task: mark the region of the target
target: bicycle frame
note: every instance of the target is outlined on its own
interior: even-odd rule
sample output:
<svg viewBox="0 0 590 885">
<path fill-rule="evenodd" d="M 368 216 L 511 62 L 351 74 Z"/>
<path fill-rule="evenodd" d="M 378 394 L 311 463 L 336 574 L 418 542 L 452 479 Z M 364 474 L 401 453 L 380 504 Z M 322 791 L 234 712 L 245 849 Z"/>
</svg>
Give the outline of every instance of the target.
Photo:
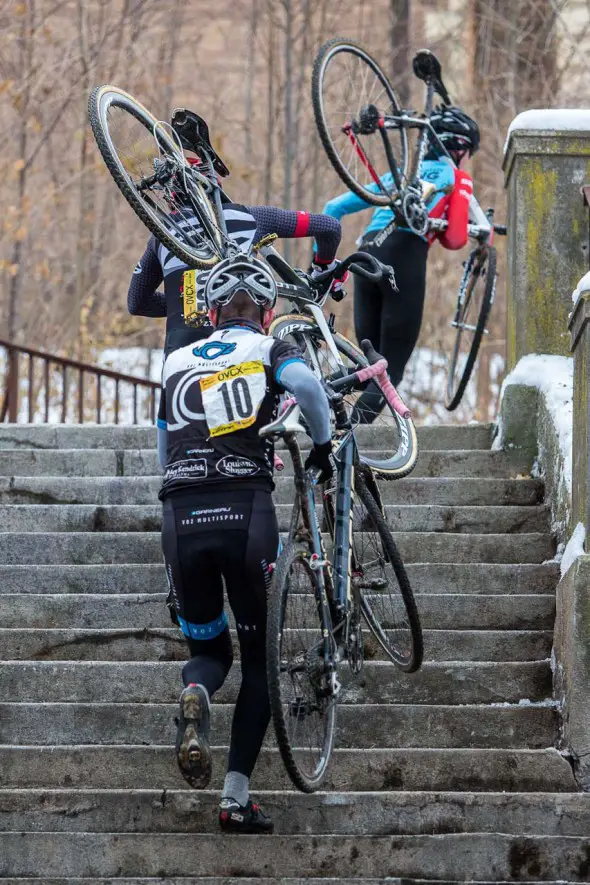
<svg viewBox="0 0 590 885">
<path fill-rule="evenodd" d="M 310 566 L 317 576 L 321 602 L 329 607 L 332 619 L 337 615 L 337 623 L 333 623 L 333 630 L 339 629 L 346 621 L 352 609 L 352 589 L 351 578 L 353 502 L 354 474 L 359 464 L 358 450 L 352 430 L 348 427 L 333 454 L 336 465 L 335 484 L 336 496 L 334 509 L 335 513 L 335 523 L 333 527 L 333 552 L 332 563 L 327 559 L 315 505 L 314 486 L 304 470 L 299 447 L 293 434 L 284 437 L 293 461 L 295 474 L 296 502 L 291 519 L 291 532 L 307 543 L 310 551 Z"/>
</svg>

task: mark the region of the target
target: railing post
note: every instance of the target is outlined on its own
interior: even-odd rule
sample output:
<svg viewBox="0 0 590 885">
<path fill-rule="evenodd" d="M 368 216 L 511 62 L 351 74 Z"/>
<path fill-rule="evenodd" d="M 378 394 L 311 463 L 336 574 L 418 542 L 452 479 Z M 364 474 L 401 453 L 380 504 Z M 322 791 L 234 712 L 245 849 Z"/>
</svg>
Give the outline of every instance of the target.
<svg viewBox="0 0 590 885">
<path fill-rule="evenodd" d="M 7 384 L 8 406 L 8 421 L 11 423 L 17 423 L 18 419 L 19 403 L 19 352 L 15 349 L 11 348 L 8 353 L 8 377 Z"/>
<path fill-rule="evenodd" d="M 532 353 L 569 355 L 568 317 L 572 309 L 571 294 L 577 282 L 589 267 L 589 233 L 588 216 L 579 197 L 580 188 L 590 177 L 590 111 L 575 110 L 563 111 L 535 110 L 519 114 L 511 124 L 504 161 L 505 180 L 508 196 L 507 362 L 510 370 L 523 355 Z"/>
</svg>

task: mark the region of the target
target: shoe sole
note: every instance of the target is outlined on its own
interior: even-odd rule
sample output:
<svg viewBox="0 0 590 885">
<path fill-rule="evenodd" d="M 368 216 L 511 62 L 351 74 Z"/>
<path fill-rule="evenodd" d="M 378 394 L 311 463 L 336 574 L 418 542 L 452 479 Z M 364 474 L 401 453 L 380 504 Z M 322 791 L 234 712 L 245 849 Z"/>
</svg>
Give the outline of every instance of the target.
<svg viewBox="0 0 590 885">
<path fill-rule="evenodd" d="M 176 753 L 178 766 L 182 775 L 192 788 L 201 789 L 207 787 L 210 782 L 212 774 L 212 756 L 209 744 L 205 736 L 198 731 L 203 717 L 200 695 L 196 692 L 188 694 L 182 701 L 181 718 L 178 729 L 177 749 Z"/>
</svg>

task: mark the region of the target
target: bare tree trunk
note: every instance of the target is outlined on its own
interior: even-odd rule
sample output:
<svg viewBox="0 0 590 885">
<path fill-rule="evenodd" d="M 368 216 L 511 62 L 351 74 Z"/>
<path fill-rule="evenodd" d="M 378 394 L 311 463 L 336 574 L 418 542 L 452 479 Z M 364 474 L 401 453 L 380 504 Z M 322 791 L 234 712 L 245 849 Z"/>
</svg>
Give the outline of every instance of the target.
<svg viewBox="0 0 590 885">
<path fill-rule="evenodd" d="M 264 203 L 268 205 L 271 201 L 273 182 L 272 170 L 273 166 L 274 136 L 275 75 L 274 70 L 275 57 L 274 34 L 274 26 L 271 13 L 268 19 L 268 52 L 267 75 L 267 121 L 264 181 Z"/>
<path fill-rule="evenodd" d="M 391 26 L 390 32 L 391 46 L 391 75 L 394 88 L 399 96 L 402 106 L 408 106 L 410 97 L 410 88 L 409 84 L 410 72 L 410 60 L 409 56 L 410 42 L 410 0 L 390 0 Z"/>
<path fill-rule="evenodd" d="M 251 6 L 248 45 L 248 54 L 246 72 L 244 139 L 245 159 L 248 166 L 251 162 L 252 156 L 252 132 L 253 98 L 255 71 L 256 47 L 256 39 L 258 23 L 258 0 L 251 0 Z"/>
<path fill-rule="evenodd" d="M 285 43 L 284 49 L 285 61 L 285 134 L 283 180 L 283 205 L 285 209 L 291 208 L 292 171 L 294 160 L 293 110 L 293 73 L 292 69 L 293 53 L 293 15 L 292 0 L 283 0 L 283 5 L 285 12 L 285 33 L 284 37 Z M 291 242 L 287 239 L 284 244 L 284 255 L 286 260 L 290 262 L 291 252 Z"/>
<path fill-rule="evenodd" d="M 9 287 L 8 322 L 7 326 L 9 340 L 15 340 L 17 332 L 17 305 L 20 299 L 24 274 L 23 257 L 24 243 L 27 237 L 25 222 L 25 203 L 28 167 L 26 161 L 28 145 L 27 123 L 31 89 L 31 79 L 33 74 L 34 46 L 36 30 L 35 17 L 36 9 L 35 0 L 29 0 L 23 15 L 19 40 L 19 58 L 21 67 L 23 86 L 19 110 L 19 134 L 18 139 L 19 157 L 17 163 L 17 192 L 18 218 L 11 258 L 11 275 Z"/>
</svg>

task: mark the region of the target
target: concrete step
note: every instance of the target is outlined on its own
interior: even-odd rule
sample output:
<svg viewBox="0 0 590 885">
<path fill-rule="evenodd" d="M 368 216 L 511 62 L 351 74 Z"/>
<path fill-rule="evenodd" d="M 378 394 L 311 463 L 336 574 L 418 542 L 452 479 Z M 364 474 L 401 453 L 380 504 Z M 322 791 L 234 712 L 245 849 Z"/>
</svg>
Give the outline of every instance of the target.
<svg viewBox="0 0 590 885">
<path fill-rule="evenodd" d="M 371 878 L 300 878 L 236 877 L 168 877 L 164 879 L 160 877 L 108 878 L 42 878 L 13 878 L 3 879 L 3 885 L 382 885 L 385 881 L 390 885 L 458 885 L 458 883 L 442 882 L 435 879 L 428 880 L 404 877 L 403 879 L 390 877 L 377 879 Z M 573 885 L 573 883 L 562 880 L 558 882 L 545 882 L 544 885 Z M 542 885 L 538 882 L 526 882 L 521 885 Z M 497 880 L 493 885 L 508 885 Z M 490 881 L 477 885 L 491 885 Z"/>
<path fill-rule="evenodd" d="M 382 747 L 464 748 L 541 749 L 554 745 L 557 734 L 557 714 L 552 707 L 541 704 L 485 706 L 481 705 L 343 705 L 338 712 L 338 746 L 352 748 Z M 0 703 L 0 743 L 44 744 L 69 743 L 106 744 L 169 743 L 175 734 L 174 718 L 178 712 L 178 704 L 116 704 L 24 703 Z M 213 704 L 212 735 L 229 735 L 233 705 Z M 275 744 L 269 728 L 267 743 Z"/>
<path fill-rule="evenodd" d="M 186 642 L 180 630 L 173 628 L 158 628 L 94 629 L 14 629 L 0 629 L 0 660 L 98 660 L 183 661 L 187 658 Z M 553 635 L 553 630 L 458 630 L 424 629 L 425 660 L 434 662 L 483 661 L 535 661 L 549 659 Z M 378 644 L 367 634 L 365 656 L 380 660 L 384 657 Z"/>
<path fill-rule="evenodd" d="M 50 532 L 151 532 L 161 530 L 162 508 L 159 503 L 149 505 L 40 505 L 18 504 L 0 505 L 0 531 L 13 532 L 45 531 Z M 482 506 L 454 507 L 430 505 L 386 505 L 385 509 L 388 523 L 392 531 L 450 532 L 455 533 L 524 533 L 549 531 L 549 509 L 544 506 Z M 290 524 L 292 504 L 277 504 L 278 527 L 286 532 Z M 354 522 L 354 530 L 363 530 L 358 517 Z"/>
<path fill-rule="evenodd" d="M 108 594 L 16 595 L 2 594 L 0 598 L 0 622 L 3 628 L 108 629 L 143 627 L 167 627 L 170 622 L 164 595 L 148 594 Z M 528 596 L 505 595 L 501 596 L 422 594 L 419 599 L 419 612 L 423 628 L 440 629 L 475 629 L 542 630 L 553 628 L 555 614 L 555 601 L 550 595 Z M 306 612 L 301 611 L 301 616 L 307 615 L 306 627 L 312 628 L 317 625 L 317 616 L 310 596 Z"/>
<path fill-rule="evenodd" d="M 147 563 L 161 561 L 161 533 L 108 533 L 57 533 L 41 532 L 13 533 L 0 533 L 0 564 L 50 564 Z M 543 533 L 524 533 L 512 535 L 492 534 L 465 534 L 408 532 L 393 534 L 404 562 L 423 562 L 426 556 L 429 562 L 463 562 L 540 563 L 553 557 L 555 550 L 555 542 L 551 535 Z"/>
<path fill-rule="evenodd" d="M 262 791 L 256 797 L 274 821 L 278 832 L 285 835 L 306 835 L 410 836 L 455 833 L 496 833 L 544 836 L 586 836 L 590 831 L 590 795 L 577 793 L 541 794 L 394 792 L 322 792 L 309 795 L 293 792 Z M 185 790 L 148 791 L 115 789 L 103 791 L 60 789 L 52 790 L 0 790 L 0 828 L 1 832 L 32 831 L 38 832 L 217 833 L 218 791 Z"/>
<path fill-rule="evenodd" d="M 410 703 L 433 704 L 466 704 L 518 702 L 522 699 L 537 701 L 552 697 L 552 680 L 549 662 L 471 663 L 426 663 L 419 672 L 410 676 L 400 673 L 391 663 L 367 661 L 361 679 L 353 679 L 346 666 L 340 669 L 344 687 L 340 702 L 360 704 Z M 0 697 L 7 702 L 175 703 L 181 689 L 180 664 L 172 662 L 19 662 L 0 662 Z M 235 702 L 241 679 L 239 667 L 233 667 L 223 687 L 215 696 L 216 701 L 227 703 Z"/>
<path fill-rule="evenodd" d="M 571 767 L 558 750 L 436 749 L 365 749 L 361 752 L 336 747 L 325 783 L 325 790 L 388 791 L 416 790 L 570 792 L 578 790 Z M 169 735 L 167 746 L 124 745 L 114 746 L 63 745 L 0 746 L 0 788 L 75 788 L 94 789 L 117 788 L 165 790 L 182 788 L 184 784 L 177 767 L 173 745 L 173 735 Z M 264 747 L 253 774 L 252 787 L 257 790 L 293 789 L 277 749 Z M 212 789 L 221 789 L 227 765 L 227 747 L 213 747 L 213 770 Z"/>
<path fill-rule="evenodd" d="M 17 476 L 0 477 L 0 504 L 73 504 L 124 505 L 155 504 L 161 484 L 161 477 L 68 477 L 67 483 L 58 477 Z M 543 484 L 536 479 L 460 478 L 416 478 L 412 476 L 401 480 L 380 483 L 383 502 L 391 504 L 454 506 L 528 506 L 540 503 L 543 497 Z M 293 497 L 293 479 L 279 474 L 275 477 L 276 483 L 274 499 L 277 504 L 290 503 Z"/>
<path fill-rule="evenodd" d="M 0 449 L 32 448 L 37 449 L 75 449 L 80 448 L 143 449 L 156 448 L 156 430 L 154 426 L 92 425 L 31 425 L 21 424 L 11 425 L 3 424 L 0 428 Z M 455 424 L 448 425 L 424 426 L 416 428 L 420 447 L 426 449 L 490 449 L 493 429 L 492 424 L 474 424 L 462 426 Z M 356 428 L 357 439 L 364 445 L 370 442 L 376 447 L 386 444 L 391 435 L 389 428 L 381 424 L 373 427 L 363 426 Z"/>
<path fill-rule="evenodd" d="M 233 836 L 230 844 L 224 835 L 163 833 L 158 834 L 52 833 L 0 833 L 0 876 L 34 876 L 43 868 L 46 877 L 139 876 L 192 876 L 197 869 L 200 876 L 278 877 L 289 876 L 303 877 L 318 876 L 410 877 L 451 881 L 529 880 L 533 879 L 587 881 L 590 837 L 576 837 L 474 833 L 409 836 L 271 836 L 264 838 L 253 836 Z"/>
<path fill-rule="evenodd" d="M 5 477 L 20 476 L 91 476 L 159 476 L 161 471 L 155 449 L 79 449 L 48 451 L 19 449 L 3 451 L 0 460 L 0 474 Z M 501 451 L 460 449 L 447 451 L 422 449 L 412 475 L 420 477 L 477 477 L 481 476 L 504 478 L 529 472 L 526 460 L 518 454 Z M 372 457 L 384 459 L 391 455 L 392 449 L 372 449 Z M 284 455 L 285 466 L 283 475 L 292 474 L 292 464 L 286 451 Z"/>
<path fill-rule="evenodd" d="M 163 565 L 155 563 L 126 565 L 0 565 L 0 594 L 83 593 L 117 594 L 130 593 L 161 593 L 166 590 L 166 578 Z M 414 593 L 492 595 L 497 594 L 534 595 L 549 594 L 554 595 L 560 574 L 558 563 L 535 564 L 439 563 L 414 563 L 405 565 Z"/>
</svg>

